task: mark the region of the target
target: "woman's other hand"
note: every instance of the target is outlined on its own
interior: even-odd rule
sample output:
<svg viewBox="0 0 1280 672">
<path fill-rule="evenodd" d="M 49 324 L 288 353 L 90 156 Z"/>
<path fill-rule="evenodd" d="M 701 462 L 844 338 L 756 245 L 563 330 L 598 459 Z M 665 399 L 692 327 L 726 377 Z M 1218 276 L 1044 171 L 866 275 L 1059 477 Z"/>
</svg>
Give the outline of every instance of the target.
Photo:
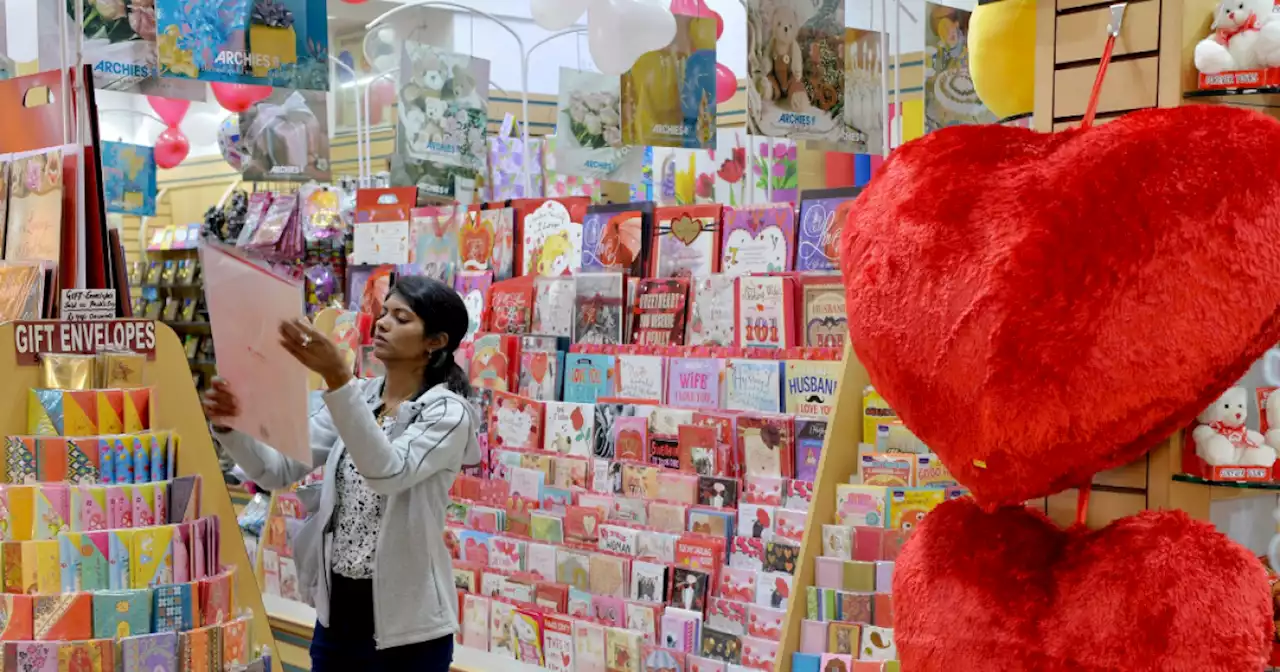
<svg viewBox="0 0 1280 672">
<path fill-rule="evenodd" d="M 323 334 L 314 329 L 305 319 L 282 322 L 279 328 L 280 344 L 298 361 L 312 371 L 322 376 L 329 390 L 335 390 L 346 384 L 353 377 L 350 368 L 335 344 Z"/>
<path fill-rule="evenodd" d="M 205 391 L 202 403 L 206 415 L 216 429 L 225 429 L 227 421 L 238 416 L 238 400 L 225 379 L 215 377 L 212 381 L 210 387 Z"/>
</svg>

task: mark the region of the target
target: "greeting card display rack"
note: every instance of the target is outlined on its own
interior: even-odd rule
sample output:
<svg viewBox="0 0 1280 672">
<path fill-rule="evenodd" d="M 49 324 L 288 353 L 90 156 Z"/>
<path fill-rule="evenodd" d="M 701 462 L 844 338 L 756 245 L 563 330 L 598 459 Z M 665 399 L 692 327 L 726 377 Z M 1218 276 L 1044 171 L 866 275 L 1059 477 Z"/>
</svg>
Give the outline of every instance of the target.
<svg viewBox="0 0 1280 672">
<path fill-rule="evenodd" d="M 61 322 L 9 323 L 0 325 L 0 370 L 9 372 L 0 388 L 0 434 L 7 436 L 28 435 L 30 390 L 41 388 L 41 366 L 31 364 L 34 354 L 55 349 L 84 355 L 95 352 L 94 343 L 134 346 L 133 350 L 155 356 L 141 371 L 141 384 L 150 389 L 149 400 L 152 427 L 172 431 L 182 442 L 169 469 L 175 478 L 199 475 L 200 510 L 216 527 L 222 552 L 218 562 L 232 570 L 229 577 L 232 605 L 246 615 L 250 641 L 255 645 L 276 649 L 258 587 L 241 538 L 231 500 L 224 484 L 202 409 L 191 381 L 183 347 L 174 331 L 164 325 L 143 320 L 117 320 L 100 322 L 65 323 Z M 279 662 L 273 662 L 275 672 L 283 672 Z"/>
</svg>

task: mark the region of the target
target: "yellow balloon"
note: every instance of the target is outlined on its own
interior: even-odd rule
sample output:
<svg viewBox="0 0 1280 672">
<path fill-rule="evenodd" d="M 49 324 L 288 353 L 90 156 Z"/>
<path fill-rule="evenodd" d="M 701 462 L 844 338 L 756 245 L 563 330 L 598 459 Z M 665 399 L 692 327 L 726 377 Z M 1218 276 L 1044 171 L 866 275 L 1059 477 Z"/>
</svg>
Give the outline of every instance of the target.
<svg viewBox="0 0 1280 672">
<path fill-rule="evenodd" d="M 975 89 L 984 104 L 999 118 L 1031 113 L 1034 105 L 1034 74 L 1036 29 L 1035 0 L 997 0 L 988 2 L 980 2 L 973 13 L 969 24 L 968 45 L 971 75 Z"/>
</svg>

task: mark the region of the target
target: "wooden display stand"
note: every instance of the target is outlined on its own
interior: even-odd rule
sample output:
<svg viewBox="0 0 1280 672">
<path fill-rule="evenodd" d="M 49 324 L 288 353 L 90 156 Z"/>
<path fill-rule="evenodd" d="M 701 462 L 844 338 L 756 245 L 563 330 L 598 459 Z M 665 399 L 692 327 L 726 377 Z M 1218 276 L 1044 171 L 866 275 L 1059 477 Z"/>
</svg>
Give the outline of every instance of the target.
<svg viewBox="0 0 1280 672">
<path fill-rule="evenodd" d="M 846 346 L 845 369 L 838 387 L 837 398 L 821 454 L 810 507 L 780 641 L 779 654 L 773 666 L 776 672 L 790 672 L 793 652 L 799 650 L 801 627 L 807 611 L 804 588 L 814 585 L 815 559 L 822 554 L 822 525 L 835 520 L 837 485 L 847 482 L 858 466 L 858 445 L 863 439 L 862 392 L 870 383 L 866 370 L 858 361 L 851 347 Z"/>
<path fill-rule="evenodd" d="M 250 559 L 246 551 L 231 500 L 225 485 L 200 402 L 193 386 L 185 352 L 175 331 L 160 323 L 155 324 L 155 358 L 144 370 L 144 382 L 154 390 L 151 399 L 153 424 L 158 428 L 175 430 L 181 438 L 176 471 L 181 476 L 198 474 L 202 476 L 202 512 L 219 516 L 221 531 L 221 561 L 234 567 L 234 606 L 252 612 L 252 639 L 255 646 L 269 646 L 274 653 L 276 647 Z M 0 325 L 0 371 L 5 372 L 0 390 L 0 435 L 25 434 L 27 425 L 28 390 L 39 386 L 39 366 L 18 365 L 13 322 Z M 277 657 L 272 658 L 275 672 L 284 672 Z"/>
</svg>

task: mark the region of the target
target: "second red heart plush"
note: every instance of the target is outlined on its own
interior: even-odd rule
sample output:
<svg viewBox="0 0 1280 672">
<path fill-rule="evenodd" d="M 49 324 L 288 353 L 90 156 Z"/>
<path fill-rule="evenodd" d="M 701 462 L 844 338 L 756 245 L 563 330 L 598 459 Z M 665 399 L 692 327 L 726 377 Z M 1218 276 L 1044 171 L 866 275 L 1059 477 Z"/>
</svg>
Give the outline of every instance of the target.
<svg viewBox="0 0 1280 672">
<path fill-rule="evenodd" d="M 903 669 L 913 672 L 1239 672 L 1263 670 L 1272 629 L 1271 603 L 1264 568 L 1250 553 L 1204 523 L 1192 521 L 1183 512 L 1143 512 L 1096 531 L 1060 529 L 1041 514 L 1019 507 L 1006 507 L 987 514 L 969 498 L 949 501 L 928 515 L 896 563 L 894 586 L 895 635 Z"/>
</svg>

